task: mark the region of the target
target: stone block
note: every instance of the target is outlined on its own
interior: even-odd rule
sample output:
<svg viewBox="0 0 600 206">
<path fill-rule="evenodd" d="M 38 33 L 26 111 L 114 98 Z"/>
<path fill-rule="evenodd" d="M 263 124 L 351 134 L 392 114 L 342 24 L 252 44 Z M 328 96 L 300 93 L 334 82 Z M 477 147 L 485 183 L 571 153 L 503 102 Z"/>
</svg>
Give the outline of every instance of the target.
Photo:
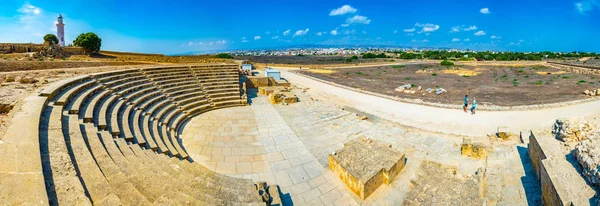
<svg viewBox="0 0 600 206">
<path fill-rule="evenodd" d="M 328 156 L 329 167 L 333 173 L 337 175 L 348 188 L 360 198 L 364 200 L 378 188 L 382 184 L 390 184 L 397 175 L 401 172 L 405 165 L 405 155 L 391 148 L 392 146 L 383 142 L 363 137 L 352 140 L 345 144 L 343 148 Z"/>
</svg>

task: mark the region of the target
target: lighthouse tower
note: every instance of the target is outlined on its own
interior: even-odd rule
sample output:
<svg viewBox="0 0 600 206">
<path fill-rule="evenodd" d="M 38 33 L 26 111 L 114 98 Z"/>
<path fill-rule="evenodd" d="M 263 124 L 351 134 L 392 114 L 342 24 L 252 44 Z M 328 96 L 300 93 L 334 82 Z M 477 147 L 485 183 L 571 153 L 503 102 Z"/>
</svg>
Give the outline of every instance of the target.
<svg viewBox="0 0 600 206">
<path fill-rule="evenodd" d="M 57 37 L 59 40 L 59 45 L 61 46 L 65 46 L 64 33 L 64 28 L 65 24 L 63 23 L 63 19 L 62 15 L 59 14 L 56 26 L 57 26 Z"/>
</svg>

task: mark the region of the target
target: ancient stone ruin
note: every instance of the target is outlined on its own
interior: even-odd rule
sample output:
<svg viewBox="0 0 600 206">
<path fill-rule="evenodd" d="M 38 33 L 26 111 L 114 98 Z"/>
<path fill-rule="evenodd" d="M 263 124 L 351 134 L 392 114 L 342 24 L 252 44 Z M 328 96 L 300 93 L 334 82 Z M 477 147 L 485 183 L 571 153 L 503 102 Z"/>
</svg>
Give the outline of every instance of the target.
<svg viewBox="0 0 600 206">
<path fill-rule="evenodd" d="M 578 144 L 575 148 L 575 155 L 579 163 L 583 168 L 582 174 L 591 185 L 600 186 L 600 140 L 596 137 L 584 140 Z"/>
<path fill-rule="evenodd" d="M 586 139 L 597 127 L 591 123 L 584 120 L 576 119 L 567 119 L 563 118 L 561 119 L 557 119 L 552 129 L 552 133 L 556 135 L 556 138 L 565 142 L 579 142 Z"/>
<path fill-rule="evenodd" d="M 401 171 L 404 167 L 405 163 L 405 155 L 391 148 L 391 145 L 385 143 L 377 140 L 361 137 L 344 144 L 343 148 L 328 156 L 329 167 L 342 181 L 354 193 L 364 200 L 378 188 L 382 184 L 390 184 Z"/>
</svg>

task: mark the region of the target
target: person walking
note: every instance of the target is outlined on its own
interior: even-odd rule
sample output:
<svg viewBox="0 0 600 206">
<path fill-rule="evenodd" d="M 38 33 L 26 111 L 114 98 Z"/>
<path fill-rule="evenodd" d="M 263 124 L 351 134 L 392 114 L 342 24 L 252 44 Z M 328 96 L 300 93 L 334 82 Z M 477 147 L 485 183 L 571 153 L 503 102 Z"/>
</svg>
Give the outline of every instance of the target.
<svg viewBox="0 0 600 206">
<path fill-rule="evenodd" d="M 477 102 L 475 98 L 473 98 L 473 103 L 471 108 L 471 112 L 473 116 L 476 112 Z"/>
<path fill-rule="evenodd" d="M 464 98 L 464 104 L 463 108 L 465 113 L 467 113 L 468 103 L 468 94 L 466 94 Z"/>
</svg>

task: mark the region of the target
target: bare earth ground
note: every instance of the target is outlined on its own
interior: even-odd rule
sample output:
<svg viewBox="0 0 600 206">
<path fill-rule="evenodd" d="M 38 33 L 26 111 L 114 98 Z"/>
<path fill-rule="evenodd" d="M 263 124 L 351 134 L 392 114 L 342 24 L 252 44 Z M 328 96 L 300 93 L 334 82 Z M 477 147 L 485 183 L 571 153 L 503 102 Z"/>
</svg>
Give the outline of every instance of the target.
<svg viewBox="0 0 600 206">
<path fill-rule="evenodd" d="M 133 65 L 138 65 L 144 63 L 132 62 L 120 62 L 116 61 L 112 62 L 100 62 L 74 61 L 70 61 L 56 60 L 54 61 L 0 61 L 0 72 L 22 71 L 27 70 L 43 70 L 47 69 L 70 68 L 92 67 L 105 66 L 110 66 Z"/>
<path fill-rule="evenodd" d="M 448 68 L 434 64 L 408 64 L 395 66 L 377 66 L 357 68 L 325 69 L 314 69 L 299 71 L 304 74 L 346 86 L 391 96 L 406 98 L 420 99 L 428 102 L 460 105 L 465 94 L 469 93 L 471 100 L 474 96 L 480 104 L 506 106 L 545 104 L 561 102 L 587 98 L 582 92 L 587 89 L 597 89 L 600 85 L 600 78 L 590 75 L 568 73 L 540 65 L 460 65 Z M 432 93 L 419 92 L 412 94 L 393 91 L 399 86 L 413 83 L 415 91 L 421 85 L 422 90 L 442 88 L 448 91 L 440 96 Z"/>
</svg>

